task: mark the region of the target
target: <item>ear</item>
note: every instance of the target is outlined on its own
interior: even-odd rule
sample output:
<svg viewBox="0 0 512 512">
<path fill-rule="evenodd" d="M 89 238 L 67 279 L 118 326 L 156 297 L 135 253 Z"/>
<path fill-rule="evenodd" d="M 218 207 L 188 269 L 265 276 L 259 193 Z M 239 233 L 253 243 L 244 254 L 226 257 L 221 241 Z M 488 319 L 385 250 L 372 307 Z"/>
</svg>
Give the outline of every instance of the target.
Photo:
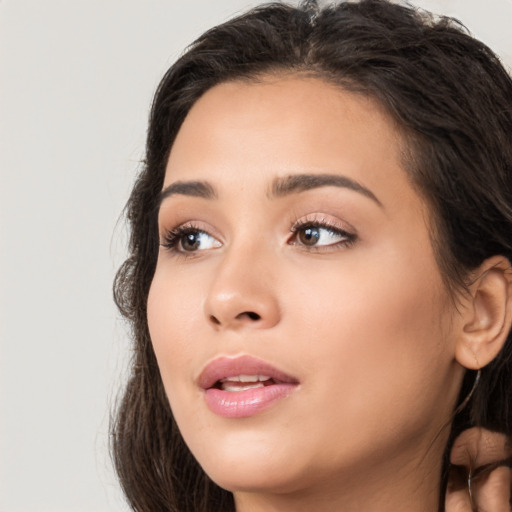
<svg viewBox="0 0 512 512">
<path fill-rule="evenodd" d="M 474 279 L 469 288 L 469 295 L 463 298 L 464 307 L 461 311 L 461 327 L 455 349 L 455 357 L 462 366 L 469 369 L 478 369 L 485 366 L 495 358 L 505 343 L 512 323 L 512 270 L 509 260 L 502 256 L 494 256 L 486 260 L 482 264 L 474 273 Z"/>
</svg>

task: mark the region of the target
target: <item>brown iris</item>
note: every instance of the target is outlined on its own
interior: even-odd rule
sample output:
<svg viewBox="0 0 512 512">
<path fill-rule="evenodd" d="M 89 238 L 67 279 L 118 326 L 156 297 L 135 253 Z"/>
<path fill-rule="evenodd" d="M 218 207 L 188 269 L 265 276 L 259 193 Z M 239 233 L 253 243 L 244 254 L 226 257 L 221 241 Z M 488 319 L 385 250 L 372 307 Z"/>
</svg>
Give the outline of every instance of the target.
<svg viewBox="0 0 512 512">
<path fill-rule="evenodd" d="M 310 226 L 300 230 L 298 233 L 298 238 L 301 244 L 308 246 L 312 246 L 316 244 L 320 237 L 320 231 L 318 227 Z"/>
<path fill-rule="evenodd" d="M 200 244 L 200 232 L 196 231 L 191 231 L 183 234 L 180 241 L 181 246 L 184 251 L 194 251 L 198 249 Z"/>
</svg>

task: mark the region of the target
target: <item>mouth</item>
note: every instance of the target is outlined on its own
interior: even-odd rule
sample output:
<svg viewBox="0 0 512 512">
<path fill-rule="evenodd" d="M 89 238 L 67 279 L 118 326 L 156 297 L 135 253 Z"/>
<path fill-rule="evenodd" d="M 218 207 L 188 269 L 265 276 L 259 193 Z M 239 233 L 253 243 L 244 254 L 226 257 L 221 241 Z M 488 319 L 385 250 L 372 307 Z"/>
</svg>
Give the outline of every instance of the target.
<svg viewBox="0 0 512 512">
<path fill-rule="evenodd" d="M 253 388 L 259 388 L 277 384 L 298 384 L 298 380 L 294 377 L 289 375 L 266 362 L 251 356 L 240 356 L 235 358 L 227 357 L 221 357 L 214 360 L 205 367 L 198 379 L 198 383 L 201 388 L 206 390 L 212 388 L 220 389 L 233 392 L 242 391 L 244 387 Z"/>
<path fill-rule="evenodd" d="M 279 382 L 270 377 L 262 375 L 238 375 L 235 376 L 224 378 L 215 383 L 214 388 L 230 392 L 238 392 L 265 387 L 277 384 Z"/>
<path fill-rule="evenodd" d="M 234 358 L 224 357 L 216 359 L 207 365 L 199 377 L 198 382 L 200 388 L 204 391 L 206 403 L 210 410 L 219 416 L 231 418 L 239 418 L 252 416 L 268 408 L 281 399 L 285 398 L 298 387 L 299 381 L 294 377 L 261 360 L 248 356 L 242 356 Z"/>
</svg>

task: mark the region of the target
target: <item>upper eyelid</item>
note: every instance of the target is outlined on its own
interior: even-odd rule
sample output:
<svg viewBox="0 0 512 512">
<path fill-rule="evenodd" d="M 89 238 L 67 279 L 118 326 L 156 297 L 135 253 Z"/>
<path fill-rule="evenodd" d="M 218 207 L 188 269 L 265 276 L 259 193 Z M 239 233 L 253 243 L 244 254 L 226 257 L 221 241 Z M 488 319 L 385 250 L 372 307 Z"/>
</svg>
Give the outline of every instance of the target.
<svg viewBox="0 0 512 512">
<path fill-rule="evenodd" d="M 177 223 L 171 227 L 166 226 L 167 223 L 158 223 L 158 230 L 161 237 L 167 236 L 173 233 L 180 233 L 188 230 L 202 232 L 217 239 L 220 237 L 216 232 L 211 226 L 206 223 L 202 221 L 192 220 L 181 222 L 182 223 Z"/>
<path fill-rule="evenodd" d="M 330 218 L 325 216 L 325 214 L 308 214 L 310 215 L 303 216 L 294 221 L 291 225 L 290 231 L 295 231 L 299 228 L 308 225 L 315 225 L 321 227 L 330 228 L 336 231 L 340 231 L 348 233 L 354 236 L 358 236 L 357 230 L 348 222 Z"/>
</svg>

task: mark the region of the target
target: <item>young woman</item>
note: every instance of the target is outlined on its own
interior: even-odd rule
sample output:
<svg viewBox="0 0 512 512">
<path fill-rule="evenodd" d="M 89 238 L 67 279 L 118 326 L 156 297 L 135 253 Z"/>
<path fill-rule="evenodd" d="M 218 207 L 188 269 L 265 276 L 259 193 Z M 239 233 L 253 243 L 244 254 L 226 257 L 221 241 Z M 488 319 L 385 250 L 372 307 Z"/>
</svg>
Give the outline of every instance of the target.
<svg viewBox="0 0 512 512">
<path fill-rule="evenodd" d="M 132 230 L 130 257 L 117 275 L 116 297 L 122 312 L 132 322 L 135 344 L 132 373 L 114 427 L 114 450 L 120 479 L 133 509 L 140 511 L 425 511 L 443 510 L 452 442 L 463 430 L 474 426 L 510 436 L 512 285 L 512 81 L 491 51 L 447 19 L 438 20 L 384 0 L 363 0 L 320 9 L 312 2 L 297 8 L 276 4 L 263 7 L 206 32 L 167 73 L 157 91 L 150 120 L 145 167 L 134 188 L 127 210 Z M 477 506 L 475 468 L 470 468 L 470 493 L 464 506 Z M 507 455 L 505 444 L 489 468 L 503 469 Z M 450 486 L 448 507 L 455 511 L 460 494 Z M 509 498 L 488 491 L 486 504 Z"/>
</svg>

